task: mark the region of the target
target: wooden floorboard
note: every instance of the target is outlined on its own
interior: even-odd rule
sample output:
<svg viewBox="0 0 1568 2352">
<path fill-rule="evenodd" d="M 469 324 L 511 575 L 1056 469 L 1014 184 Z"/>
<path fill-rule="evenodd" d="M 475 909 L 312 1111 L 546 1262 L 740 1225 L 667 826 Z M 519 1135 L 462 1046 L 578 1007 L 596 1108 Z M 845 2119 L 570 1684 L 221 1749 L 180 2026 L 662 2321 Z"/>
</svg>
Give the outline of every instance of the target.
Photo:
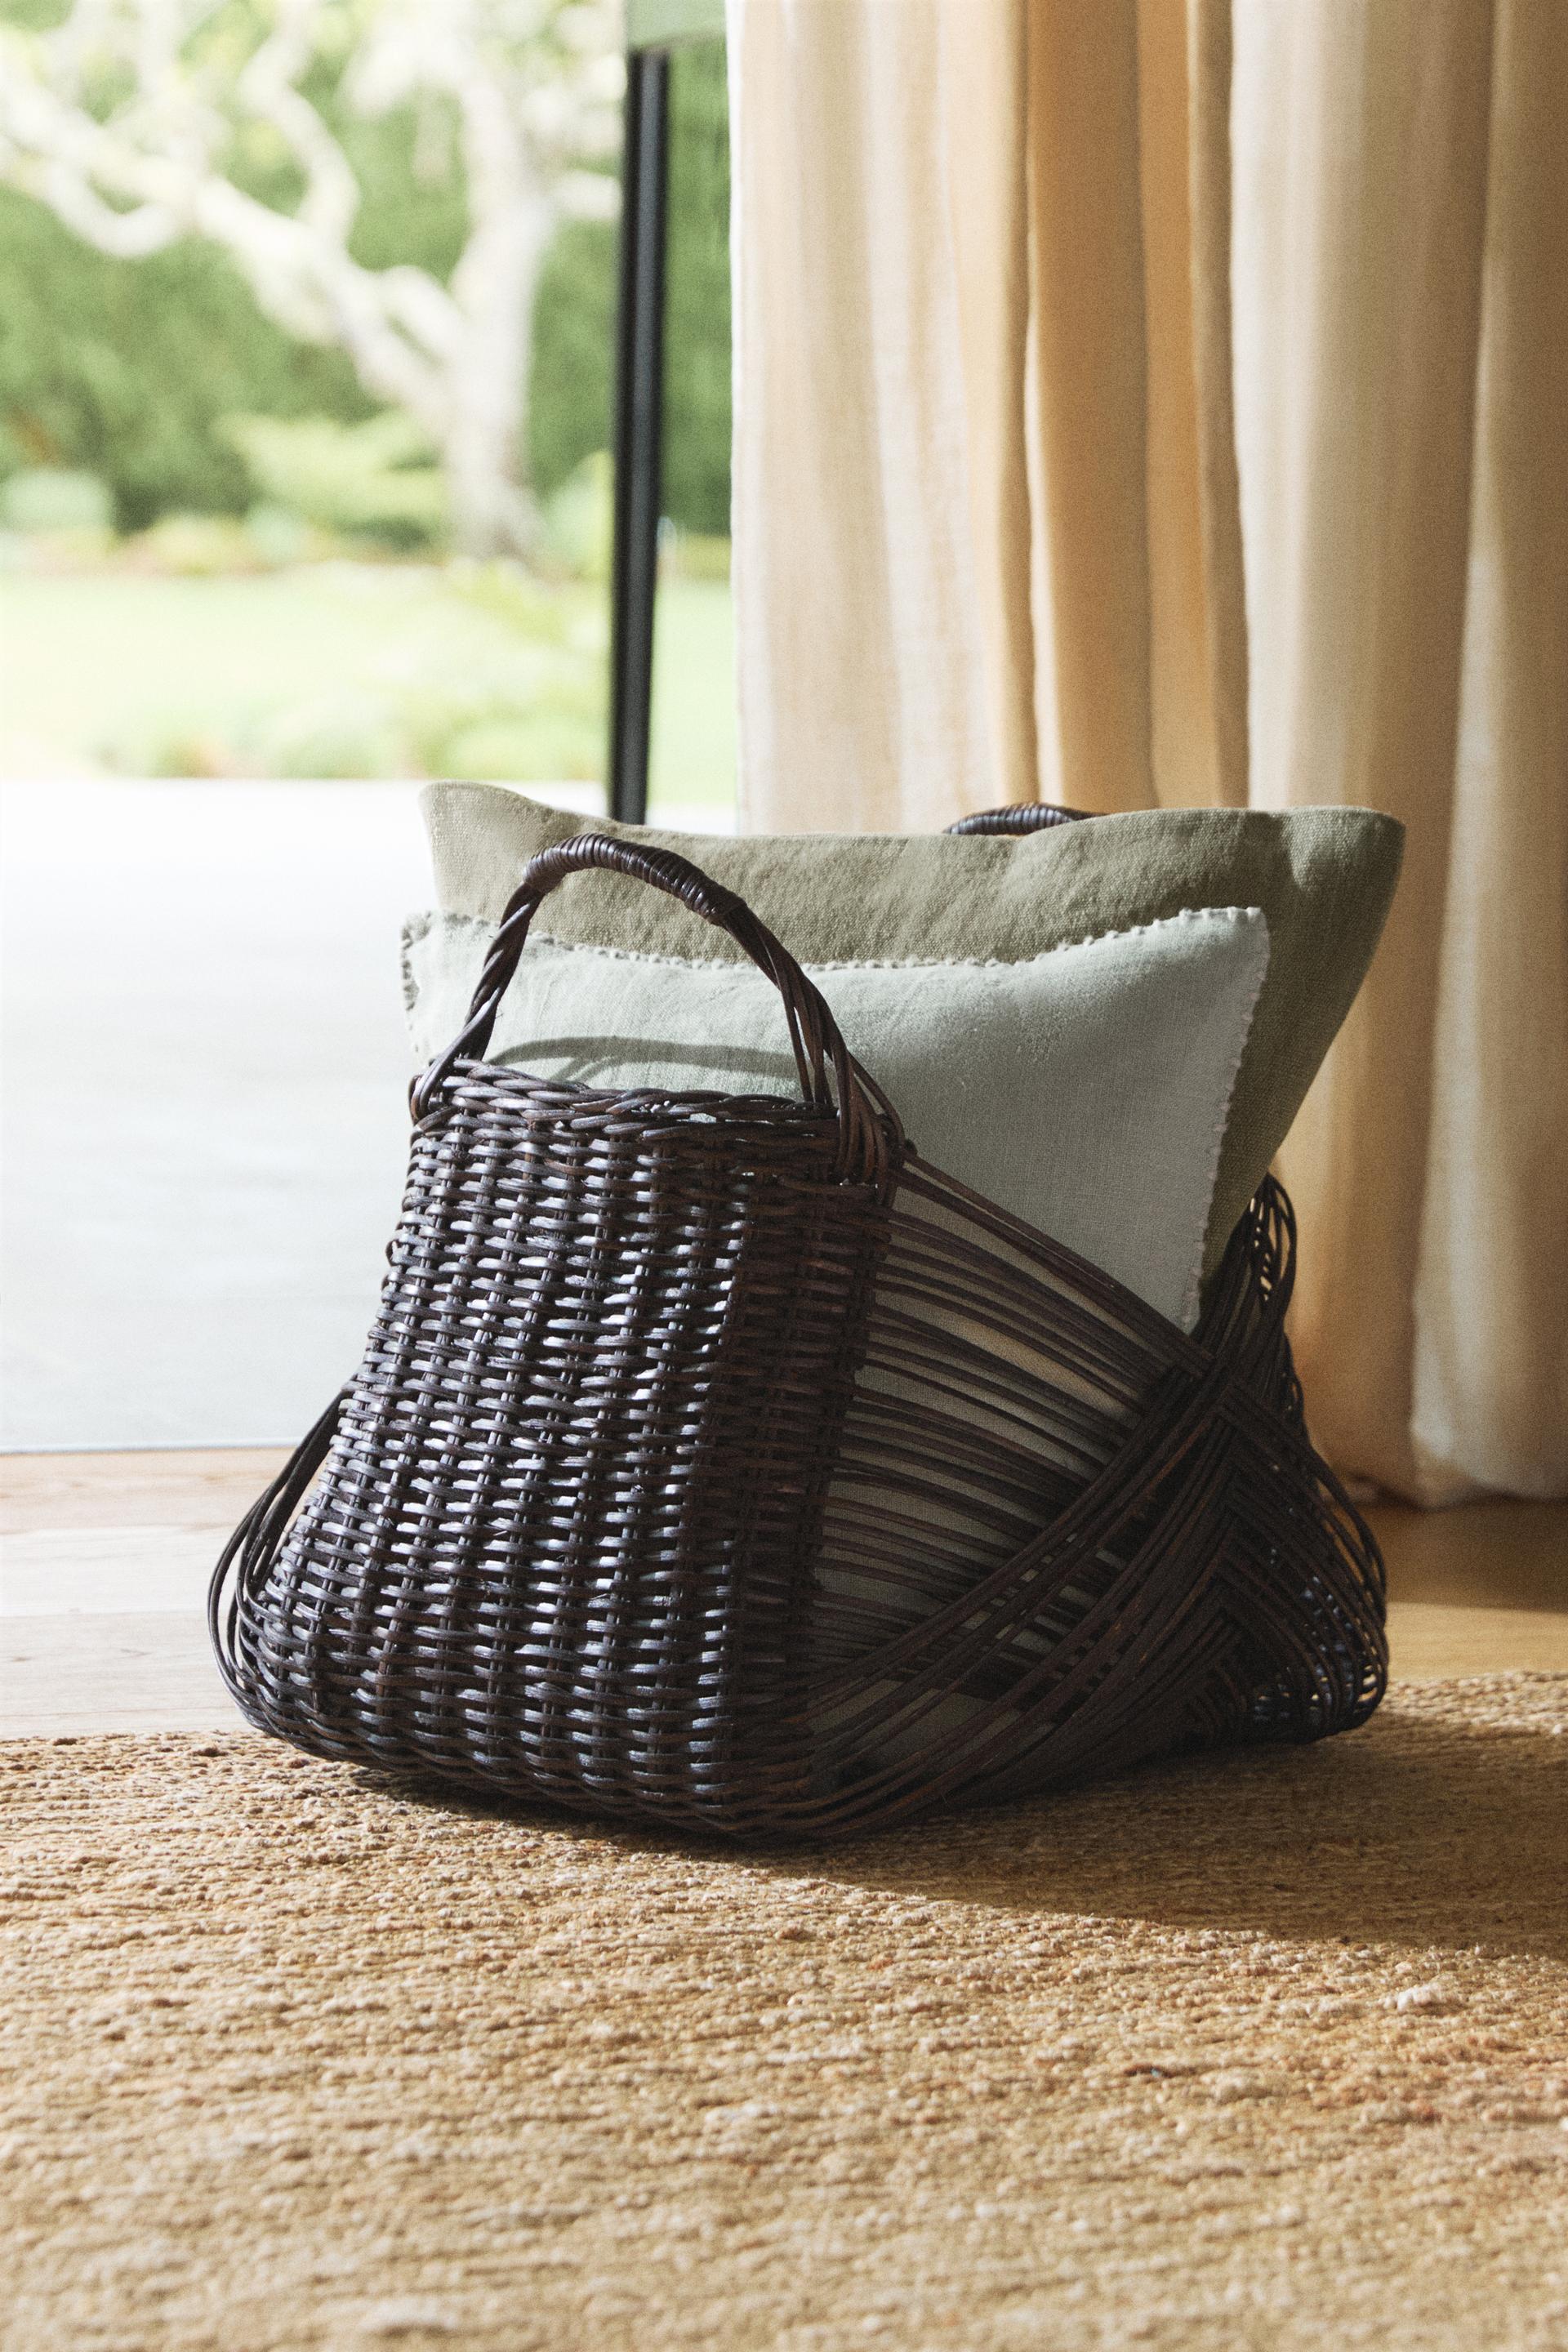
<svg viewBox="0 0 1568 2352">
<path fill-rule="evenodd" d="M 1402 1601 L 1558 1612 L 1568 1612 L 1568 1502 L 1484 1501 L 1433 1512 L 1393 1505 L 1375 1506 L 1367 1514 L 1387 1563 L 1390 1598 Z"/>
<path fill-rule="evenodd" d="M 213 1563 L 233 1525 L 283 1463 L 280 1450 L 11 1456 L 0 1460 L 0 1730 L 8 1735 L 76 1736 L 96 1730 L 233 1728 L 239 1721 L 211 1663 L 205 1620 L 205 1591 Z M 1389 1565 L 1391 1652 L 1396 1679 L 1528 1669 L 1568 1672 L 1568 1504 L 1486 1503 L 1434 1514 L 1385 1506 L 1369 1514 Z"/>
<path fill-rule="evenodd" d="M 245 1727 L 214 1664 L 204 1612 L 195 1610 L 132 1615 L 0 1619 L 0 1720 L 6 1737 L 79 1737 L 103 1731 L 227 1731 Z"/>
<path fill-rule="evenodd" d="M 289 1457 L 283 1448 L 24 1454 L 0 1456 L 0 1534 L 8 1535 L 55 1529 L 233 1525 Z"/>
</svg>

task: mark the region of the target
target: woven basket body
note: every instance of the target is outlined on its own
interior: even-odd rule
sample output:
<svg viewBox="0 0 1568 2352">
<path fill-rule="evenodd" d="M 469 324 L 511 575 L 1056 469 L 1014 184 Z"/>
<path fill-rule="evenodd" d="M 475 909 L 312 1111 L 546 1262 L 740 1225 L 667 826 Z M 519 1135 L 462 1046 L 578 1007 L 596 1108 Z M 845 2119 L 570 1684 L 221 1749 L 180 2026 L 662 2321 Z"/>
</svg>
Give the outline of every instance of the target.
<svg viewBox="0 0 1568 2352">
<path fill-rule="evenodd" d="M 939 1803 L 1020 1794 L 1185 1745 L 1321 1736 L 1363 1719 L 1386 1675 L 1381 1561 L 1361 1519 L 1308 1443 L 1283 1328 L 1293 1234 L 1283 1194 L 1268 1183 L 1236 1232 L 1195 1333 L 1185 1336 L 1103 1274 L 917 1160 L 810 983 L 745 908 L 680 860 L 593 836 L 535 860 L 507 916 L 463 1036 L 420 1082 L 408 1183 L 376 1323 L 357 1376 L 237 1531 L 213 1580 L 212 1626 L 226 1679 L 250 1719 L 303 1747 L 575 1806 L 748 1835 L 829 1835 Z M 591 1092 L 484 1063 L 490 1024 L 541 898 L 585 864 L 619 867 L 723 923 L 779 984 L 803 1079 L 803 1100 Z"/>
</svg>

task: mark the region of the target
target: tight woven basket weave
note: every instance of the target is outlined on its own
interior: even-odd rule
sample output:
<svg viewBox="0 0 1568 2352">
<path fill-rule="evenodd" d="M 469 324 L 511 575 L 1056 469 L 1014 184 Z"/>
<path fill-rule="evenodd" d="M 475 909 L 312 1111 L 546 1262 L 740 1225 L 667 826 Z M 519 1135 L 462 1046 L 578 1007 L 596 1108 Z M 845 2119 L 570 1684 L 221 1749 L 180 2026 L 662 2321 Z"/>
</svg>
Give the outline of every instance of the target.
<svg viewBox="0 0 1568 2352">
<path fill-rule="evenodd" d="M 1364 1719 L 1386 1679 L 1382 1564 L 1363 1522 L 1308 1441 L 1284 1328 L 1294 1237 L 1289 1202 L 1268 1180 L 1232 1236 L 1195 1332 L 1184 1335 L 1109 1276 L 919 1159 L 882 1093 L 848 1054 L 821 994 L 743 903 L 679 857 L 591 835 L 535 857 L 508 908 L 461 1034 L 416 1084 L 410 1172 L 378 1316 L 360 1370 L 237 1528 L 214 1574 L 209 1619 L 224 1678 L 250 1721 L 306 1748 L 520 1796 L 743 1836 L 828 1837 L 959 1801 L 1015 1796 L 1192 1745 L 1319 1738 Z M 594 866 L 664 889 L 731 935 L 779 989 L 803 1099 L 589 1090 L 484 1062 L 497 1011 L 541 902 L 569 873 Z"/>
</svg>

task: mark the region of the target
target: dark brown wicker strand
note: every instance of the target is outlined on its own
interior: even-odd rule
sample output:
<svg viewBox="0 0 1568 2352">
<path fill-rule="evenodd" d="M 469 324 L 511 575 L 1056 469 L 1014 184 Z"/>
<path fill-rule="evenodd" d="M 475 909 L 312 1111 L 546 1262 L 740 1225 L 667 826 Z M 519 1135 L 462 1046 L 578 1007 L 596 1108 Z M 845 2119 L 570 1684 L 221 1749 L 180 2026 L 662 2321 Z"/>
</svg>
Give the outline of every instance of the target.
<svg viewBox="0 0 1568 2352">
<path fill-rule="evenodd" d="M 1090 813 L 1047 802 L 1011 804 L 974 814 L 959 820 L 947 828 L 948 833 L 958 835 L 1027 835 L 1085 820 Z"/>
<path fill-rule="evenodd" d="M 533 861 L 509 909 L 460 1040 L 418 1084 L 409 1181 L 376 1326 L 358 1375 L 235 1534 L 212 1583 L 213 1636 L 228 1685 L 250 1719 L 301 1746 L 512 1794 L 747 1837 L 832 1837 L 956 1801 L 1016 1796 L 1193 1744 L 1318 1738 L 1363 1719 L 1386 1675 L 1381 1559 L 1352 1505 L 1308 1443 L 1284 1327 L 1295 1238 L 1288 1202 L 1270 1180 L 1238 1226 L 1190 1337 L 1098 1270 L 917 1159 L 809 982 L 740 903 L 674 856 L 590 835 Z M 806 1099 L 605 1092 L 548 1083 L 478 1060 L 539 900 L 566 875 L 592 863 L 669 890 L 742 943 L 784 997 Z"/>
</svg>

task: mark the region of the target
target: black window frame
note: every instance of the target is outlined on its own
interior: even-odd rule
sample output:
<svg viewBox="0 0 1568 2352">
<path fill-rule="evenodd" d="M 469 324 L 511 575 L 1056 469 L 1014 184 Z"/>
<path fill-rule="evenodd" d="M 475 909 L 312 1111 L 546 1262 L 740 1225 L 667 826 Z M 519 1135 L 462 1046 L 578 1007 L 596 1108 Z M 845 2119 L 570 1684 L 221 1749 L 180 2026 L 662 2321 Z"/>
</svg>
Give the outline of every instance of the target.
<svg viewBox="0 0 1568 2352">
<path fill-rule="evenodd" d="M 662 481 L 665 287 L 668 223 L 670 61 L 673 50 L 685 43 L 724 37 L 723 0 L 628 0 L 623 170 L 616 354 L 608 775 L 609 814 L 621 822 L 646 822 L 651 740 L 654 630 Z"/>
</svg>

